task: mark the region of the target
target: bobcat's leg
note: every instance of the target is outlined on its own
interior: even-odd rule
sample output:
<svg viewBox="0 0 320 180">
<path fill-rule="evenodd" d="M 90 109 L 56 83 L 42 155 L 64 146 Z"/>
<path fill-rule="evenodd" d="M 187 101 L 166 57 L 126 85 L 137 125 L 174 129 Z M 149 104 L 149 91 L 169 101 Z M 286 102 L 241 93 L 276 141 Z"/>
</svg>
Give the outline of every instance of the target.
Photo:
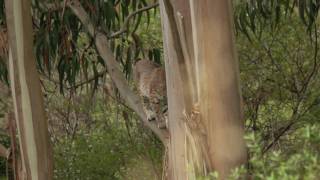
<svg viewBox="0 0 320 180">
<path fill-rule="evenodd" d="M 158 119 L 158 126 L 160 129 L 164 129 L 168 127 L 168 110 L 166 105 L 165 107 L 161 107 L 161 111 L 159 113 L 157 121 Z"/>
<path fill-rule="evenodd" d="M 150 121 L 152 121 L 156 119 L 156 113 L 154 112 L 152 106 L 151 108 L 151 104 L 149 98 L 144 96 L 143 99 L 143 107 L 145 112 L 147 116 L 147 119 Z"/>
<path fill-rule="evenodd" d="M 167 120 L 165 116 L 165 112 L 164 114 L 162 110 L 162 105 L 163 103 L 161 102 L 162 100 L 158 98 L 153 98 L 151 103 L 152 107 L 151 107 L 156 114 L 156 121 L 158 128 L 163 129 L 167 128 Z"/>
<path fill-rule="evenodd" d="M 162 115 L 162 116 L 157 118 L 157 122 L 158 128 L 162 129 L 166 129 L 167 127 L 167 117 Z"/>
</svg>

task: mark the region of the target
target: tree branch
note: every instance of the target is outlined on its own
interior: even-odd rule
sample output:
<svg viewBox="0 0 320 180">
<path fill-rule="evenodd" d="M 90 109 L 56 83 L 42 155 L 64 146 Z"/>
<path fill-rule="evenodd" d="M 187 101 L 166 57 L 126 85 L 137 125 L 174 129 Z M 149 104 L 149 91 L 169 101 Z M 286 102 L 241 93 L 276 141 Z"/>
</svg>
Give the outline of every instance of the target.
<svg viewBox="0 0 320 180">
<path fill-rule="evenodd" d="M 131 18 L 132 18 L 136 15 L 142 12 L 147 11 L 156 7 L 160 4 L 159 3 L 155 3 L 150 5 L 149 5 L 139 9 L 133 12 L 127 16 L 124 22 L 122 27 L 121 27 L 119 31 L 113 33 L 109 36 L 107 37 L 109 38 L 113 38 L 117 37 L 122 34 L 128 31 L 129 21 L 130 23 Z"/>
<path fill-rule="evenodd" d="M 66 88 L 69 89 L 75 89 L 91 82 L 95 80 L 100 77 L 102 77 L 106 74 L 107 70 L 107 69 L 102 70 L 104 71 L 99 72 L 95 75 L 91 77 L 84 81 L 79 82 L 76 84 L 72 86 Z"/>
<path fill-rule="evenodd" d="M 8 158 L 7 157 L 8 153 L 8 149 L 1 144 L 0 145 L 0 157 Z"/>
<path fill-rule="evenodd" d="M 280 129 L 281 133 L 280 131 L 279 133 L 270 144 L 269 144 L 262 150 L 262 154 L 264 154 L 276 144 L 285 133 L 291 129 L 291 127 L 296 123 L 293 121 L 291 122 L 284 127 Z"/>
<path fill-rule="evenodd" d="M 108 45 L 108 38 L 101 32 L 99 32 L 90 19 L 88 15 L 78 0 L 73 0 L 67 5 L 79 19 L 86 28 L 89 34 L 94 38 L 97 49 L 100 55 L 103 59 L 105 61 L 108 72 L 112 80 L 115 84 L 120 93 L 121 96 L 125 101 L 131 109 L 133 109 L 142 120 L 144 124 L 152 130 L 160 139 L 165 145 L 168 137 L 168 131 L 159 129 L 155 123 L 148 121 L 141 102 L 139 96 L 134 93 L 130 88 L 126 80 L 121 71 L 120 65 L 118 63 L 115 59 L 111 50 Z"/>
</svg>

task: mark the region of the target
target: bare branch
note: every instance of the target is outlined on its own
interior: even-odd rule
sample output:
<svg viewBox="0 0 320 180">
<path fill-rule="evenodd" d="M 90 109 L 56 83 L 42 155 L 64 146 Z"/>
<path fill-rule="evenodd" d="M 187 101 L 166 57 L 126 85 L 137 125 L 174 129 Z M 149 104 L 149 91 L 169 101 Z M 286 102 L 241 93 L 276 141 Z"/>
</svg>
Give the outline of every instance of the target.
<svg viewBox="0 0 320 180">
<path fill-rule="evenodd" d="M 136 15 L 142 12 L 147 11 L 154 8 L 158 7 L 159 3 L 155 3 L 150 5 L 149 5 L 135 11 L 128 15 L 125 20 L 122 27 L 121 27 L 119 31 L 113 33 L 109 36 L 107 37 L 110 38 L 115 38 L 124 33 L 128 31 L 129 21 L 130 23 L 131 18 L 132 18 Z"/>
<path fill-rule="evenodd" d="M 273 141 L 269 144 L 262 150 L 262 154 L 264 154 L 275 145 L 286 132 L 290 130 L 293 125 L 295 124 L 295 121 L 292 121 L 289 123 L 284 127 L 280 128 L 278 135 L 275 137 Z"/>
<path fill-rule="evenodd" d="M 72 86 L 65 88 L 68 89 L 74 89 L 80 87 L 93 81 L 100 77 L 102 77 L 107 73 L 107 69 L 102 70 L 104 71 L 99 72 L 95 75 L 91 77 L 84 81 L 79 82 L 76 84 Z"/>
</svg>

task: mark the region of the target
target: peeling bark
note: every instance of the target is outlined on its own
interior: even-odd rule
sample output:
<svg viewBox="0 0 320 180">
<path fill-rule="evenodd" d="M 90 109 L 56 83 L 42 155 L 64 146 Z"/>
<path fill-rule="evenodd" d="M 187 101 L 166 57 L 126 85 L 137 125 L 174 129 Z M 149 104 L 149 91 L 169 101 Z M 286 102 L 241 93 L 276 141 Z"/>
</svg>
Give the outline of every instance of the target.
<svg viewBox="0 0 320 180">
<path fill-rule="evenodd" d="M 221 179 L 225 179 L 233 168 L 244 163 L 246 159 L 246 149 L 243 137 L 244 133 L 241 104 L 241 96 L 239 80 L 238 64 L 234 46 L 232 10 L 230 1 L 218 0 L 204 0 L 200 1 L 192 0 L 188 3 L 180 1 L 161 0 L 160 6 L 163 30 L 168 93 L 170 142 L 169 146 L 169 166 L 172 170 L 170 179 L 194 179 L 198 176 L 202 176 L 214 170 L 218 171 Z"/>
</svg>

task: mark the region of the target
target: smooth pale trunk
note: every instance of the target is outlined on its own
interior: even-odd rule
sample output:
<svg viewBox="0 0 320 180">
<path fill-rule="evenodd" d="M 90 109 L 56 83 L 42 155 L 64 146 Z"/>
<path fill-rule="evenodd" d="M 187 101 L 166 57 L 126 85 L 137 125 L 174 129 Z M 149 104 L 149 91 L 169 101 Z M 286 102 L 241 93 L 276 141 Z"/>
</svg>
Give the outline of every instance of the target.
<svg viewBox="0 0 320 180">
<path fill-rule="evenodd" d="M 190 0 L 194 46 L 195 50 L 196 71 L 198 75 L 199 85 L 200 109 L 200 113 L 205 125 L 206 129 L 211 160 L 214 170 L 218 171 L 222 178 L 226 177 L 231 169 L 246 162 L 246 149 L 243 137 L 244 133 L 241 104 L 241 94 L 239 82 L 239 75 L 237 57 L 235 52 L 234 35 L 233 31 L 232 6 L 230 1 L 222 0 Z"/>
<path fill-rule="evenodd" d="M 242 110 L 240 105 L 241 99 L 241 94 L 239 86 L 239 76 L 237 59 L 234 47 L 231 2 L 223 0 L 191 0 L 189 1 L 177 0 L 171 1 L 174 11 L 175 21 L 179 29 L 180 39 L 187 53 L 184 52 L 184 58 L 188 57 L 190 62 L 192 75 L 189 80 L 194 80 L 195 88 L 191 91 L 197 93 L 192 99 L 194 104 L 185 104 L 184 98 L 182 94 L 184 82 L 181 79 L 182 74 L 180 74 L 177 52 L 174 46 L 172 32 L 163 0 L 160 5 L 164 43 L 167 83 L 167 87 L 169 111 L 169 122 L 170 140 L 168 145 L 169 153 L 169 178 L 177 180 L 184 179 L 193 179 L 197 173 L 193 171 L 190 167 L 194 167 L 187 158 L 188 146 L 186 146 L 186 131 L 183 113 L 186 107 L 191 107 L 198 102 L 200 106 L 200 114 L 206 136 L 206 144 L 209 157 L 210 166 L 207 163 L 207 170 L 211 171 L 215 170 L 219 172 L 222 179 L 228 175 L 231 169 L 246 162 L 246 149 L 243 137 L 244 133 L 242 117 Z"/>
<path fill-rule="evenodd" d="M 173 40 L 171 35 L 171 31 L 169 27 L 168 17 L 165 10 L 164 6 L 163 1 L 159 1 L 160 7 L 162 26 L 164 46 L 164 51 L 166 75 L 167 90 L 168 108 L 168 120 L 168 126 L 170 134 L 170 138 L 167 146 L 168 150 L 168 175 L 168 179 L 176 180 L 181 179 L 187 179 L 187 174 L 185 158 L 185 151 L 184 147 L 185 143 L 185 133 L 183 121 L 183 116 L 181 112 L 184 110 L 184 102 L 182 94 L 181 95 L 183 85 L 180 76 L 176 52 L 173 48 Z"/>
<path fill-rule="evenodd" d="M 10 50 L 9 57 L 9 64 L 11 87 L 13 97 L 15 113 L 18 128 L 21 154 L 22 161 L 23 165 L 22 170 L 23 171 L 21 179 L 36 180 L 48 180 L 52 179 L 53 172 L 52 161 L 52 154 L 49 139 L 47 122 L 43 105 L 42 92 L 41 92 L 39 76 L 36 69 L 35 58 L 33 52 L 33 33 L 31 17 L 31 3 L 27 0 L 6 0 L 6 13 L 9 37 Z"/>
</svg>

